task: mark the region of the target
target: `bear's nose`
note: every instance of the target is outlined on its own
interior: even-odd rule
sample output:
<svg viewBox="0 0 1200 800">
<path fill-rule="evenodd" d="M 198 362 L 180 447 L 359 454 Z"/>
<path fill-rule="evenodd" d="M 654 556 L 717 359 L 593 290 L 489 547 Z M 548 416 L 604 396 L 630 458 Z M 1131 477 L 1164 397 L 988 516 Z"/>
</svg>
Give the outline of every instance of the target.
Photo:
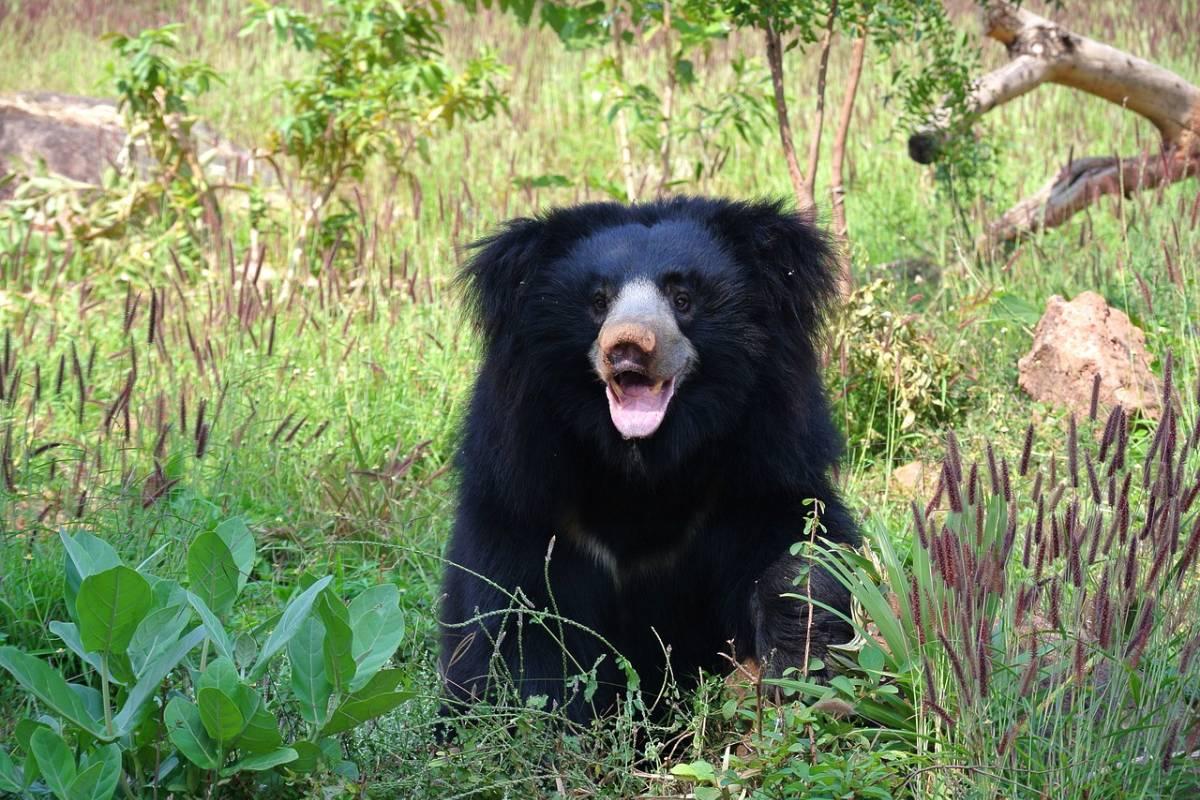
<svg viewBox="0 0 1200 800">
<path fill-rule="evenodd" d="M 640 370 L 647 370 L 650 364 L 651 356 L 638 345 L 632 342 L 619 342 L 609 349 L 607 353 L 607 359 L 614 370 L 634 368 Z"/>
<path fill-rule="evenodd" d="M 611 367 L 615 369 L 623 366 L 645 370 L 649 368 L 654 356 L 656 344 L 656 336 L 648 326 L 632 323 L 623 323 L 601 331 L 600 345 L 606 359 Z"/>
</svg>

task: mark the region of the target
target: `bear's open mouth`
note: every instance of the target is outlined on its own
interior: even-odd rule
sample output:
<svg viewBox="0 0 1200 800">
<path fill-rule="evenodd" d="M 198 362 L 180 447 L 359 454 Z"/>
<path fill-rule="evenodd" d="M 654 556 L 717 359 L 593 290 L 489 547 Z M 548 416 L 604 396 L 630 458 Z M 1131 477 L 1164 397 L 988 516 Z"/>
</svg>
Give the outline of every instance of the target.
<svg viewBox="0 0 1200 800">
<path fill-rule="evenodd" d="M 622 436 L 627 439 L 648 437 L 658 429 L 664 418 L 668 405 L 674 394 L 675 377 L 656 381 L 637 369 L 628 369 L 613 375 L 605 384 L 611 419 Z"/>
</svg>

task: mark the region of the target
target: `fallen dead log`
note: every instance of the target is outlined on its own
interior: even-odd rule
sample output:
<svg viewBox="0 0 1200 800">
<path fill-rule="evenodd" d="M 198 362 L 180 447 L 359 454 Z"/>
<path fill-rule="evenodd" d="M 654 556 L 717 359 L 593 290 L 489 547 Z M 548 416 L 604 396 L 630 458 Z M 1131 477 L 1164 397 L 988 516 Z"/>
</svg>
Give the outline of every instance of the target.
<svg viewBox="0 0 1200 800">
<path fill-rule="evenodd" d="M 1127 158 L 1111 156 L 1074 159 L 1033 195 L 1021 201 L 988 226 L 982 244 L 988 246 L 1020 238 L 1038 230 L 1056 227 L 1105 195 L 1129 194 L 1200 175 L 1200 88 L 1175 73 L 1149 61 L 1075 33 L 1050 20 L 1007 2 L 988 2 L 982 9 L 984 34 L 1006 46 L 1010 62 L 977 80 L 966 104 L 967 120 L 955 120 L 948 107 L 939 108 L 929 121 L 908 138 L 909 155 L 920 163 L 932 163 L 939 155 L 945 142 L 964 124 L 1044 83 L 1057 83 L 1108 100 L 1149 120 L 1160 131 L 1160 152 Z"/>
</svg>

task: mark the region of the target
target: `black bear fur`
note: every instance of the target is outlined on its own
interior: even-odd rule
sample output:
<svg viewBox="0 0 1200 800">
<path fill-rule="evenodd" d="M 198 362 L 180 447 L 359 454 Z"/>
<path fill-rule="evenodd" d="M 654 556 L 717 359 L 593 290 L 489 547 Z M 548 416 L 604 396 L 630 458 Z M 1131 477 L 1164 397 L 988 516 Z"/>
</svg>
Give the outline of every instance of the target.
<svg viewBox="0 0 1200 800">
<path fill-rule="evenodd" d="M 462 273 L 468 300 L 484 339 L 483 359 L 465 422 L 458 460 L 461 482 L 443 589 L 441 670 L 450 698 L 464 701 L 493 696 L 498 680 L 514 680 L 522 698 L 542 694 L 580 721 L 610 708 L 627 679 L 612 650 L 625 657 L 651 692 L 661 685 L 669 652 L 670 672 L 684 685 L 694 682 L 699 671 L 728 669 L 721 652 L 757 659 L 772 676 L 851 637 L 850 626 L 838 615 L 813 605 L 811 629 L 808 604 L 783 594 L 804 592 L 801 559 L 790 554 L 818 500 L 823 538 L 857 546 L 857 530 L 828 474 L 841 455 L 842 441 L 830 414 L 820 374 L 819 345 L 824 314 L 837 290 L 829 241 L 813 224 L 777 203 L 678 198 L 637 205 L 591 203 L 516 220 L 480 243 Z M 587 358 L 601 324 L 590 301 L 598 285 L 618 286 L 634 278 L 686 282 L 695 306 L 678 324 L 699 357 L 655 434 L 627 441 L 612 427 L 601 381 Z M 821 569 L 814 567 L 806 580 L 811 596 L 848 614 L 849 593 Z M 568 678 L 596 667 L 599 689 L 588 699 Z M 547 609 L 571 622 L 534 619 Z"/>
</svg>

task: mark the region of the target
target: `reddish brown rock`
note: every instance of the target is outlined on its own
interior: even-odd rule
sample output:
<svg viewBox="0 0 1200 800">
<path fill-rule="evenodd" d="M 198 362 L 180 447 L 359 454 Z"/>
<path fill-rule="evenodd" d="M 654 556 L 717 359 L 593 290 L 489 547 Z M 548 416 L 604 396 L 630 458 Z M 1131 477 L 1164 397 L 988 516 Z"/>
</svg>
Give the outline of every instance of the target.
<svg viewBox="0 0 1200 800">
<path fill-rule="evenodd" d="M 1084 292 L 1069 302 L 1056 295 L 1049 299 L 1045 312 L 1035 328 L 1033 347 L 1019 362 L 1019 385 L 1036 400 L 1074 410 L 1080 417 L 1088 415 L 1095 376 L 1100 375 L 1099 405 L 1101 418 L 1114 404 L 1156 419 L 1161 412 L 1159 382 L 1150 370 L 1143 331 L 1133 325 L 1126 314 L 1109 306 L 1102 297 L 1093 292 Z"/>
</svg>

